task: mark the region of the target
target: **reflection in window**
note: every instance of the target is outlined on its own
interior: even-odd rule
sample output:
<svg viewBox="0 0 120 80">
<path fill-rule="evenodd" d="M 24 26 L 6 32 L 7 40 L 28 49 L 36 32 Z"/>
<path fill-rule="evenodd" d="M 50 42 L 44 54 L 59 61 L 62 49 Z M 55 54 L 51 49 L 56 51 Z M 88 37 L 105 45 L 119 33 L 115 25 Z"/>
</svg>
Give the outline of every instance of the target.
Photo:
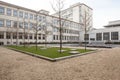
<svg viewBox="0 0 120 80">
<path fill-rule="evenodd" d="M 2 14 L 3 15 L 5 11 L 5 8 L 0 6 L 0 14 Z"/>
<path fill-rule="evenodd" d="M 20 11 L 19 13 L 19 17 L 23 18 L 23 12 Z"/>
<path fill-rule="evenodd" d="M 10 16 L 11 16 L 12 12 L 13 11 L 9 8 L 7 8 L 7 15 Z"/>
<path fill-rule="evenodd" d="M 11 27 L 11 20 L 7 20 L 6 22 L 6 26 L 9 27 Z"/>
<path fill-rule="evenodd" d="M 111 32 L 111 40 L 118 40 L 119 39 L 118 34 L 118 32 Z"/>
<path fill-rule="evenodd" d="M 101 41 L 102 39 L 102 33 L 96 33 L 96 39 L 97 41 Z"/>
<path fill-rule="evenodd" d="M 4 20 L 0 20 L 0 27 L 3 27 L 4 25 Z"/>
<path fill-rule="evenodd" d="M 18 16 L 18 11 L 17 10 L 13 10 L 13 16 L 16 16 L 14 17 Z"/>
</svg>

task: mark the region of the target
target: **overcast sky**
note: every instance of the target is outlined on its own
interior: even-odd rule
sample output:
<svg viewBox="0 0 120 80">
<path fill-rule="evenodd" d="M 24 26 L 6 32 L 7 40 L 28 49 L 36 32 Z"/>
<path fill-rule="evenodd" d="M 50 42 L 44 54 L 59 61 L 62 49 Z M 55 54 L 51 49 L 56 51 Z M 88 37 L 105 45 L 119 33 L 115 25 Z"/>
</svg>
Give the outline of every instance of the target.
<svg viewBox="0 0 120 80">
<path fill-rule="evenodd" d="M 65 8 L 68 8 L 69 6 L 78 2 L 84 3 L 92 8 L 93 8 L 93 27 L 97 28 L 101 28 L 105 25 L 107 25 L 109 21 L 120 20 L 120 0 L 66 0 L 65 3 Z M 25 7 L 31 9 L 38 11 L 38 10 L 43 9 L 50 11 L 50 13 L 53 13 L 52 6 L 51 8 L 50 2 L 54 1 L 52 0 L 1 0 L 3 1 L 11 3 L 17 5 Z"/>
</svg>

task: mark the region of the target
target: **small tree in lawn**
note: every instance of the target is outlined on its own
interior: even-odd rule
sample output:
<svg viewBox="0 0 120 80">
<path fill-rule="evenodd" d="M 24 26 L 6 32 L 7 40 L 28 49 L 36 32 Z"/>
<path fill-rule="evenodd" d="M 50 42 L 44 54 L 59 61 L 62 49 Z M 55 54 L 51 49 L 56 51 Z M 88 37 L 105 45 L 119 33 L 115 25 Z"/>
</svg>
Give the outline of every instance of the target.
<svg viewBox="0 0 120 80">
<path fill-rule="evenodd" d="M 37 18 L 35 25 L 33 27 L 33 31 L 35 32 L 35 36 L 36 42 L 35 41 L 36 47 L 36 51 L 38 48 L 38 32 L 39 32 L 41 28 L 41 24 L 42 24 L 40 21 L 39 23 Z"/>
<path fill-rule="evenodd" d="M 16 37 L 16 46 L 18 46 L 18 38 L 19 34 L 18 30 L 19 32 L 18 28 L 19 24 L 18 26 L 18 21 L 14 21 L 13 26 L 15 30 L 15 33 L 12 33 L 15 35 L 12 35 Z"/>
<path fill-rule="evenodd" d="M 84 14 L 85 15 L 81 15 L 83 22 L 83 28 L 85 33 L 84 34 L 85 46 L 85 50 L 86 52 L 87 42 L 87 33 L 91 28 L 93 26 L 89 26 L 91 21 L 92 15 L 91 15 L 88 13 L 87 12 L 85 9 Z"/>
<path fill-rule="evenodd" d="M 62 10 L 64 7 L 64 0 L 56 0 L 55 2 L 57 3 L 55 3 L 54 4 L 54 0 L 53 1 L 53 5 L 52 3 L 51 5 L 53 9 L 58 15 L 59 22 L 59 26 L 60 38 L 60 53 L 62 53 L 62 26 L 63 28 L 62 24 L 63 26 L 62 21 L 62 13 L 61 15 Z M 54 5 L 56 6 L 53 6 Z"/>
<path fill-rule="evenodd" d="M 12 31 L 13 31 L 11 26 L 9 25 L 5 27 L 7 27 L 6 35 L 7 37 L 6 36 L 7 40 L 7 43 L 9 38 L 10 38 L 10 42 L 12 46 L 12 38 L 11 34 L 12 36 Z"/>
<path fill-rule="evenodd" d="M 45 38 L 45 48 L 47 48 L 47 36 L 52 33 L 50 30 L 49 31 L 47 27 L 50 26 L 48 24 L 50 23 L 46 21 L 48 20 L 44 19 L 46 20 L 42 22 L 40 30 L 41 29 L 43 32 L 44 30 Z"/>
<path fill-rule="evenodd" d="M 23 39 L 24 49 L 26 45 L 25 41 L 26 35 L 27 34 L 26 31 L 26 23 L 24 18 L 23 21 Z"/>
</svg>

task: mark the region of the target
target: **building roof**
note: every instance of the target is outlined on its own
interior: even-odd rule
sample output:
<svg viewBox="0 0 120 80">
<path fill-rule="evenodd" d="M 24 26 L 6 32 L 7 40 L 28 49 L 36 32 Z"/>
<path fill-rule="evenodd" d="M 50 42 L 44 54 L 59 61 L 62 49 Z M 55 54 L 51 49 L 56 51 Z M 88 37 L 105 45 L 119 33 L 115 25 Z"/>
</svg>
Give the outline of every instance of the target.
<svg viewBox="0 0 120 80">
<path fill-rule="evenodd" d="M 120 27 L 120 24 L 115 24 L 111 25 L 107 25 L 103 27 Z"/>
</svg>

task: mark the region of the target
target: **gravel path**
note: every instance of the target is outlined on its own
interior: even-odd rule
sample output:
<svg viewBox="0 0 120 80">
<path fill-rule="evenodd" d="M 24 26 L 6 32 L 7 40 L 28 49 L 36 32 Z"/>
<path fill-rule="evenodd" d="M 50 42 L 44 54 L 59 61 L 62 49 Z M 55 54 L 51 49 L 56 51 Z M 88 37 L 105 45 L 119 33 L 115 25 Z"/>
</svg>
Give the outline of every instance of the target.
<svg viewBox="0 0 120 80">
<path fill-rule="evenodd" d="M 7 48 L 0 47 L 0 80 L 120 80 L 120 48 L 107 49 L 99 52 L 93 53 L 95 54 L 90 54 L 78 57 L 73 58 L 60 61 L 56 62 L 51 62 L 37 58 L 24 54 L 10 50 L 6 49 Z"/>
</svg>

